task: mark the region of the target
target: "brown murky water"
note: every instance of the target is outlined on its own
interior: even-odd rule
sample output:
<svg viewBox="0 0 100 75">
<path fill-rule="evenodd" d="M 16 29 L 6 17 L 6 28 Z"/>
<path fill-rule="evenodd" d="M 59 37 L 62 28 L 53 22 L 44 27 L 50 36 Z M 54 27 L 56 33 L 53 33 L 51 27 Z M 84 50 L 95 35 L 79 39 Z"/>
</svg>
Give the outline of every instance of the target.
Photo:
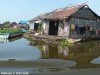
<svg viewBox="0 0 100 75">
<path fill-rule="evenodd" d="M 33 43 L 31 46 L 30 41 L 29 41 L 23 38 L 13 38 L 15 39 L 9 40 L 4 41 L 5 39 L 1 39 L 3 40 L 3 42 L 0 43 L 0 70 L 1 74 L 5 72 L 7 73 L 11 73 L 11 75 L 13 75 L 17 73 L 15 72 L 20 72 L 22 74 L 26 75 L 30 74 L 39 75 L 58 75 L 100 75 L 100 41 L 92 41 L 80 43 L 76 44 L 72 46 L 64 46 L 49 44 L 38 43 L 34 41 L 34 45 Z"/>
</svg>

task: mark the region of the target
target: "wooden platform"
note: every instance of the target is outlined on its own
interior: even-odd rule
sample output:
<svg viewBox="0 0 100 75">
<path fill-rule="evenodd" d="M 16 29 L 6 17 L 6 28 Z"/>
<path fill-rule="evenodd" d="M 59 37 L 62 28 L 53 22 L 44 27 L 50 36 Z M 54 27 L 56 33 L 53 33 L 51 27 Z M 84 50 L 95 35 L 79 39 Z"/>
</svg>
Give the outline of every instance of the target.
<svg viewBox="0 0 100 75">
<path fill-rule="evenodd" d="M 37 39 L 44 39 L 57 40 L 64 40 L 68 38 L 69 37 L 65 37 L 55 36 L 42 36 L 30 35 L 33 37 Z"/>
<path fill-rule="evenodd" d="M 43 36 L 39 35 L 29 34 L 24 34 L 24 37 L 34 41 L 34 40 L 38 42 L 52 43 L 58 43 L 63 40 L 66 40 L 70 43 L 76 43 L 80 41 L 82 40 L 80 39 L 72 39 L 67 37 L 59 36 L 53 36 L 47 35 L 49 36 L 45 36 L 41 35 Z"/>
</svg>

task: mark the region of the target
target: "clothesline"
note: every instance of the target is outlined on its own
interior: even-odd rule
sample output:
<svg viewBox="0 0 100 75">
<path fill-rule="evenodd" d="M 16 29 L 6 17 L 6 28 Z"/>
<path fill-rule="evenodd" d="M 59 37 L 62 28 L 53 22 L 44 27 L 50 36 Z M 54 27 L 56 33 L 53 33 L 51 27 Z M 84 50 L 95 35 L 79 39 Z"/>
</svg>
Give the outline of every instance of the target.
<svg viewBox="0 0 100 75">
<path fill-rule="evenodd" d="M 86 31 L 94 33 L 95 31 L 95 34 L 100 34 L 100 30 L 95 29 L 90 26 L 86 25 L 87 26 L 80 26 L 72 24 L 71 25 L 71 29 L 73 32 L 73 29 L 75 33 L 76 32 L 78 34 L 85 34 Z"/>
</svg>

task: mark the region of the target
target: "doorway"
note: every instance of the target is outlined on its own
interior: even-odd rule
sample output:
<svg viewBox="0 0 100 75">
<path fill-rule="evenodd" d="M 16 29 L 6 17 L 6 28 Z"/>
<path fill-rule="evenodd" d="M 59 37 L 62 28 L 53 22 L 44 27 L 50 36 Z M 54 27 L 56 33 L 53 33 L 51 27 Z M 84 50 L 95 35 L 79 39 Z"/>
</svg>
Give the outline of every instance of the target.
<svg viewBox="0 0 100 75">
<path fill-rule="evenodd" d="M 58 33 L 58 29 L 59 21 L 50 21 L 49 24 L 49 35 L 57 35 Z"/>
</svg>

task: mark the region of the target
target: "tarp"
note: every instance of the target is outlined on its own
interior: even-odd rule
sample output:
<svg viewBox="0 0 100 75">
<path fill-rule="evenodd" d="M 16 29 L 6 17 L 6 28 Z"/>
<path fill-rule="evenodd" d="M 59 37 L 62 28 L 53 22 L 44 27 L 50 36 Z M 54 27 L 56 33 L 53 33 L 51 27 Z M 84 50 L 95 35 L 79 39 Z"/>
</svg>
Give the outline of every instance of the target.
<svg viewBox="0 0 100 75">
<path fill-rule="evenodd" d="M 25 20 L 21 21 L 20 20 L 19 24 L 29 24 L 29 21 L 23 21 Z"/>
</svg>

